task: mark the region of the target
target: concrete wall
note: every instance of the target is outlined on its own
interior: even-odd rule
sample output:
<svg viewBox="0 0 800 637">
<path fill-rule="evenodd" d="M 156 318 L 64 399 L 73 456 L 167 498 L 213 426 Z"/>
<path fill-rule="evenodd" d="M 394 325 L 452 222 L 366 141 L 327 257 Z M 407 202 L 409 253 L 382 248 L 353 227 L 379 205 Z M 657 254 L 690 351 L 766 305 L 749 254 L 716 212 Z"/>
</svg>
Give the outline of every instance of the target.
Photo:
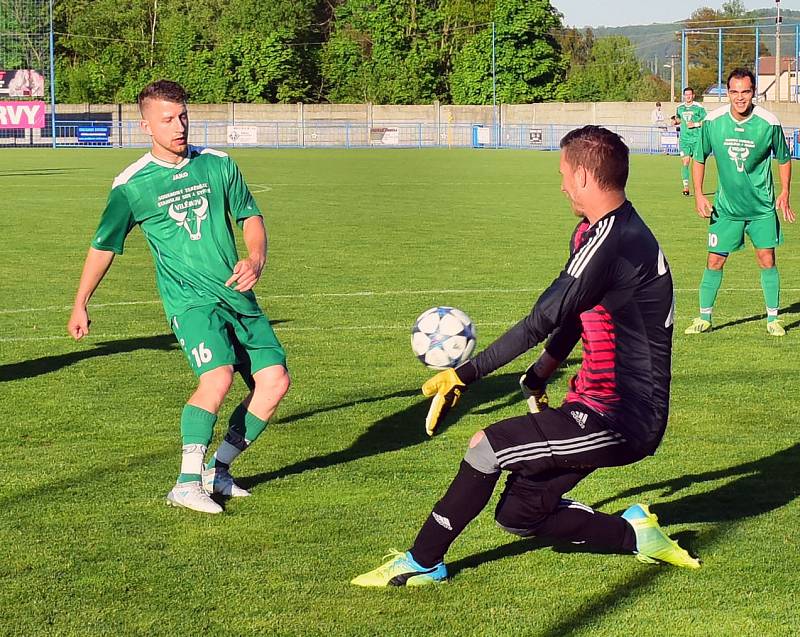
<svg viewBox="0 0 800 637">
<path fill-rule="evenodd" d="M 298 124 L 314 125 L 351 123 L 371 125 L 413 123 L 436 124 L 492 124 L 492 106 L 465 106 L 443 105 L 437 102 L 428 105 L 326 104 L 190 104 L 190 118 L 195 121 L 239 123 L 250 122 L 294 122 Z M 650 102 L 601 102 L 597 103 L 545 103 L 498 106 L 499 121 L 505 125 L 551 124 L 560 125 L 598 124 L 602 125 L 649 126 L 651 112 L 655 105 Z M 800 128 L 800 104 L 764 102 L 763 106 L 777 115 L 786 127 Z M 118 105 L 58 104 L 58 114 L 79 113 L 112 113 L 116 121 L 120 109 Z M 136 105 L 121 105 L 122 121 L 138 121 L 139 115 Z M 661 105 L 667 115 L 674 114 L 679 104 L 666 102 Z M 705 104 L 709 111 L 720 105 L 714 100 Z"/>
</svg>

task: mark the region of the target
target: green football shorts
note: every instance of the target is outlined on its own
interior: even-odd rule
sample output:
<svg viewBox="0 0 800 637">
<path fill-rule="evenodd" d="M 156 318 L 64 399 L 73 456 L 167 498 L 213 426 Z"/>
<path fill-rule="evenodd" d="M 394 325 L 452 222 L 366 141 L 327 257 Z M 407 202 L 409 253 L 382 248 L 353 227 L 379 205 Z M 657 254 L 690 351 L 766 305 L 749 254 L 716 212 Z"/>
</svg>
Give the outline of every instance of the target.
<svg viewBox="0 0 800 637">
<path fill-rule="evenodd" d="M 197 376 L 221 366 L 231 365 L 241 373 L 248 385 L 252 385 L 252 375 L 264 368 L 275 365 L 286 366 L 286 355 L 265 315 L 253 316 L 242 315 L 220 304 L 214 304 L 193 308 L 171 318 L 170 324 L 191 367 Z"/>
<path fill-rule="evenodd" d="M 758 249 L 764 249 L 775 248 L 783 243 L 783 235 L 778 214 L 751 220 L 736 219 L 720 215 L 714 208 L 709 222 L 708 245 L 708 252 L 719 253 L 731 253 L 744 247 L 745 239 L 745 234 L 749 237 L 754 247 Z"/>
<path fill-rule="evenodd" d="M 679 139 L 679 149 L 681 157 L 692 157 L 696 143 L 696 139 L 687 139 L 687 135 L 681 135 Z"/>
</svg>

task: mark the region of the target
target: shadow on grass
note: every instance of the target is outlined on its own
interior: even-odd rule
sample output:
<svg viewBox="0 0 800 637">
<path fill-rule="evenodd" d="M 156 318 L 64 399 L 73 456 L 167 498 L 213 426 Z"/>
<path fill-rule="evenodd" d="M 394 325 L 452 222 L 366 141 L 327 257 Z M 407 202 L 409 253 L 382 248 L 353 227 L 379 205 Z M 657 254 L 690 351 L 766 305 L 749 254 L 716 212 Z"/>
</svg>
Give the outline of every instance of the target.
<svg viewBox="0 0 800 637">
<path fill-rule="evenodd" d="M 599 502 L 595 506 L 599 507 L 616 500 L 631 499 L 651 491 L 661 491 L 661 497 L 668 497 L 702 483 L 735 478 L 712 490 L 702 493 L 686 495 L 679 499 L 654 505 L 650 508 L 666 523 L 719 522 L 735 521 L 765 513 L 784 506 L 800 496 L 800 442 L 776 453 L 758 460 L 719 470 L 687 475 L 630 489 Z"/>
<path fill-rule="evenodd" d="M 58 371 L 83 360 L 142 350 L 157 350 L 166 351 L 179 349 L 173 333 L 159 335 L 100 342 L 90 349 L 43 357 L 15 363 L 0 365 L 0 383 L 29 378 Z M 269 324 L 274 325 L 286 322 L 282 320 L 272 320 Z"/>
<path fill-rule="evenodd" d="M 0 382 L 7 382 L 27 378 L 31 378 L 60 370 L 83 360 L 146 349 L 167 351 L 178 348 L 174 335 L 170 333 L 155 336 L 116 340 L 97 343 L 94 348 L 62 354 L 42 357 L 25 361 L 0 366 Z"/>
<path fill-rule="evenodd" d="M 423 397 L 417 387 L 375 397 L 368 397 L 288 416 L 280 419 L 281 423 L 293 422 L 319 414 L 360 405 L 398 398 L 421 397 L 414 404 L 378 420 L 365 431 L 347 448 L 302 460 L 274 471 L 238 478 L 237 482 L 243 487 L 248 489 L 262 483 L 311 470 L 325 468 L 346 463 L 373 455 L 394 451 L 419 444 L 429 439 L 425 431 L 424 423 L 430 400 Z M 518 402 L 521 414 L 526 408 L 518 384 L 519 373 L 491 375 L 468 389 L 457 406 L 451 412 L 439 428 L 440 433 L 457 422 L 461 416 L 471 413 L 478 406 L 504 398 L 503 402 L 481 410 L 476 413 L 487 414 Z M 491 424 L 488 419 L 484 426 Z"/>
<path fill-rule="evenodd" d="M 32 176 L 49 176 L 61 174 L 67 174 L 76 172 L 89 170 L 89 168 L 83 168 L 77 167 L 65 168 L 47 168 L 21 169 L 6 171 L 0 171 L 0 178 L 7 177 Z"/>
<path fill-rule="evenodd" d="M 714 331 L 718 331 L 727 328 L 751 322 L 766 320 L 766 314 L 764 313 L 744 317 L 718 325 L 714 325 Z M 796 302 L 791 305 L 779 310 L 779 314 L 795 313 L 800 312 L 800 302 Z M 800 320 L 784 326 L 786 330 L 788 330 L 800 325 Z"/>
<path fill-rule="evenodd" d="M 762 514 L 784 506 L 800 496 L 800 444 L 796 444 L 769 456 L 725 469 L 678 477 L 627 490 L 596 504 L 600 506 L 619 499 L 635 497 L 649 491 L 663 490 L 662 495 L 672 495 L 697 484 L 735 477 L 732 481 L 704 493 L 687 495 L 677 500 L 652 507 L 666 523 L 716 522 L 716 526 L 702 531 L 686 530 L 673 536 L 689 553 L 702 556 L 702 549 L 711 547 L 748 518 Z M 561 620 L 541 633 L 541 637 L 560 637 L 569 635 L 598 622 L 622 605 L 630 605 L 631 601 L 644 594 L 661 578 L 680 573 L 678 568 L 665 565 L 652 566 L 640 565 L 641 571 L 612 587 L 609 591 L 572 612 L 563 612 Z M 502 546 L 455 561 L 449 567 L 452 575 L 487 562 L 528 553 L 552 545 L 536 538 L 518 540 Z M 561 545 L 554 548 L 560 552 L 602 552 L 580 546 Z"/>
</svg>

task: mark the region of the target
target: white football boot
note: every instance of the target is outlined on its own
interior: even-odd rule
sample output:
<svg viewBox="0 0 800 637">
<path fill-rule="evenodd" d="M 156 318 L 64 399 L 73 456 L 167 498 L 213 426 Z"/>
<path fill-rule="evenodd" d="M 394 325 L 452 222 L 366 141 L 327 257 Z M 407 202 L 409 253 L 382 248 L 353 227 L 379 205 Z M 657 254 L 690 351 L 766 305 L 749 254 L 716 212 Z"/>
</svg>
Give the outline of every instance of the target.
<svg viewBox="0 0 800 637">
<path fill-rule="evenodd" d="M 227 468 L 218 466 L 210 469 L 204 467 L 202 473 L 203 487 L 209 493 L 214 493 L 230 497 L 247 497 L 252 494 L 248 491 L 238 486 Z"/>
<path fill-rule="evenodd" d="M 188 482 L 186 483 L 177 483 L 167 495 L 167 503 L 172 506 L 187 508 L 195 511 L 212 514 L 223 513 L 222 507 L 211 499 L 211 497 L 204 491 L 199 482 Z"/>
</svg>

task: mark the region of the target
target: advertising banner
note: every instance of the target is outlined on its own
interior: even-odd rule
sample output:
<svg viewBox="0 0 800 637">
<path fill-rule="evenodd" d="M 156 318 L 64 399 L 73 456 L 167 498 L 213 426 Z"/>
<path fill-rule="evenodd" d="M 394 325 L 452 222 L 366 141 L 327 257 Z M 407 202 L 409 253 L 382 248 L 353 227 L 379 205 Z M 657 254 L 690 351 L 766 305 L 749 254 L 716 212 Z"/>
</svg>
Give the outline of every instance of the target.
<svg viewBox="0 0 800 637">
<path fill-rule="evenodd" d="M 254 126 L 227 126 L 227 143 L 230 145 L 235 145 L 258 144 L 258 127 Z"/>
<path fill-rule="evenodd" d="M 8 70 L 0 69 L 0 96 L 15 97 L 44 97 L 44 92 L 45 80 L 44 76 L 37 71 L 32 69 L 28 69 Z"/>
<path fill-rule="evenodd" d="M 20 101 L 0 101 L 0 129 L 42 129 L 45 125 L 45 102 L 41 101 L 26 102 Z"/>
<path fill-rule="evenodd" d="M 370 129 L 370 143 L 374 145 L 399 145 L 400 141 L 399 134 L 399 129 L 396 127 L 374 127 Z"/>
</svg>

